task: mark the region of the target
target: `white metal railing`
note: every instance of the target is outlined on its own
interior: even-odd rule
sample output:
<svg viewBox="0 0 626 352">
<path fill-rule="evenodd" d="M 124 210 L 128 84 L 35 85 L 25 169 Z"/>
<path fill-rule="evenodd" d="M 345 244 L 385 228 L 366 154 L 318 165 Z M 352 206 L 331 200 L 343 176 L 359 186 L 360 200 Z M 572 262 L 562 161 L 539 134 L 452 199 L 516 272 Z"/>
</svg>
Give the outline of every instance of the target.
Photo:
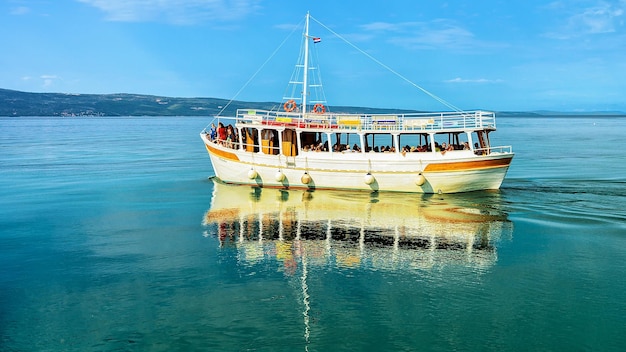
<svg viewBox="0 0 626 352">
<path fill-rule="evenodd" d="M 262 110 L 239 109 L 235 118 L 236 122 L 253 125 L 262 124 L 307 128 L 331 129 L 336 130 L 375 130 L 418 131 L 437 131 L 455 129 L 461 130 L 468 129 L 475 129 L 496 128 L 495 112 L 483 111 L 445 112 L 429 113 L 387 114 L 355 114 L 327 113 L 321 114 L 309 113 L 305 114 Z"/>
</svg>

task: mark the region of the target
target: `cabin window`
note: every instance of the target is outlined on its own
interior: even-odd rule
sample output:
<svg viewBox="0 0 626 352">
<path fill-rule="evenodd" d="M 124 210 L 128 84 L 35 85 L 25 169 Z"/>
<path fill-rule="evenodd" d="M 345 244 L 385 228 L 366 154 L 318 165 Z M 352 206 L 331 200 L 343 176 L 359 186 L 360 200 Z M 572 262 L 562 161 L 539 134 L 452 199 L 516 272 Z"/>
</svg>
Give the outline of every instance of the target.
<svg viewBox="0 0 626 352">
<path fill-rule="evenodd" d="M 428 134 L 424 133 L 413 133 L 409 134 L 403 134 L 399 135 L 398 143 L 400 147 L 400 151 L 407 152 L 425 152 L 430 150 L 430 139 Z"/>
<path fill-rule="evenodd" d="M 242 128 L 242 140 L 244 149 L 249 152 L 258 152 L 259 150 L 258 137 L 258 133 L 257 129 L 253 128 Z"/>
<path fill-rule="evenodd" d="M 365 135 L 365 151 L 384 152 L 388 148 L 391 150 L 392 147 L 394 147 L 394 142 L 391 134 L 387 133 L 371 133 Z"/>
<path fill-rule="evenodd" d="M 261 147 L 263 153 L 270 155 L 275 155 L 279 154 L 278 141 L 278 132 L 272 129 L 261 129 Z"/>
<path fill-rule="evenodd" d="M 363 146 L 361 144 L 360 136 L 356 133 L 332 133 L 331 138 L 330 144 L 332 147 L 334 152 L 359 152 L 363 150 Z"/>
<path fill-rule="evenodd" d="M 441 150 L 445 143 L 445 148 L 452 148 L 446 150 L 463 150 L 466 142 L 468 142 L 467 136 L 465 132 L 452 132 L 448 133 L 439 133 L 434 135 L 435 148 Z"/>
<path fill-rule="evenodd" d="M 477 154 L 488 154 L 489 152 L 489 145 L 490 145 L 488 133 L 489 132 L 480 130 L 481 131 L 474 131 L 472 134 L 472 139 L 474 143 L 474 150 L 475 150 Z"/>
<path fill-rule="evenodd" d="M 286 156 L 294 156 L 298 155 L 297 136 L 295 130 L 291 129 L 287 129 L 282 132 L 282 154 Z"/>
</svg>

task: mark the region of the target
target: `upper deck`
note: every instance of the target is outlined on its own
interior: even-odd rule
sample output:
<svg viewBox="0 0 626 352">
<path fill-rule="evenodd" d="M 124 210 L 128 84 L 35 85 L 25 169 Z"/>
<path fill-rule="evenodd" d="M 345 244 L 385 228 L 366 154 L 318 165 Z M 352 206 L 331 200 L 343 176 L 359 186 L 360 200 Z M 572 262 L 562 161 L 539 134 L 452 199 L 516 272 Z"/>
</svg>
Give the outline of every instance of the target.
<svg viewBox="0 0 626 352">
<path fill-rule="evenodd" d="M 253 126 L 259 125 L 283 126 L 287 128 L 302 128 L 318 130 L 330 130 L 334 131 L 351 130 L 378 132 L 419 133 L 431 133 L 473 130 L 496 130 L 496 124 L 495 113 L 486 111 L 440 112 L 396 114 L 361 114 L 327 113 L 322 114 L 310 113 L 305 114 L 263 110 L 238 109 L 236 119 L 237 123 Z"/>
</svg>

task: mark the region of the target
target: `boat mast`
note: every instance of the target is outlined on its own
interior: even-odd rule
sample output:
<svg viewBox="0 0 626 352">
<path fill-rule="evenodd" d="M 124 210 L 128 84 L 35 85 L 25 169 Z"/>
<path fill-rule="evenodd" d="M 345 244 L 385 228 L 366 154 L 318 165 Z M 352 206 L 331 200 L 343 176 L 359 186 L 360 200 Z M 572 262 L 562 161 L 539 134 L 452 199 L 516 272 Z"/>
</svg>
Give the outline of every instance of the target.
<svg viewBox="0 0 626 352">
<path fill-rule="evenodd" d="M 309 21 L 310 15 L 308 11 L 306 17 L 304 40 L 305 41 L 304 48 L 303 84 L 302 97 L 302 107 L 301 111 L 306 114 L 307 110 L 307 106 L 308 84 L 308 73 L 309 67 L 308 69 L 309 61 L 308 57 L 309 55 Z"/>
</svg>

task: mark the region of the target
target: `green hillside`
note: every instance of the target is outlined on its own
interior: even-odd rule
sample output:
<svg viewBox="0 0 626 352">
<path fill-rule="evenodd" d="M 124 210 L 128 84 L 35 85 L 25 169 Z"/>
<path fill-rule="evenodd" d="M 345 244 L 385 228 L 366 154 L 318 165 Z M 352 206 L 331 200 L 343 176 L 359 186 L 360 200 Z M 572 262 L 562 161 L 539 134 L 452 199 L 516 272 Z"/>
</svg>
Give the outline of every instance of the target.
<svg viewBox="0 0 626 352">
<path fill-rule="evenodd" d="M 0 89 L 0 116 L 210 116 L 218 114 L 228 102 L 224 99 L 208 98 L 176 98 L 160 96 L 129 94 L 75 94 L 53 93 L 32 93 Z M 280 108 L 279 103 L 273 102 L 250 102 L 234 101 L 224 110 L 223 115 L 233 115 L 237 109 L 241 108 L 270 110 Z M 351 112 L 362 111 L 374 113 L 389 112 L 400 112 L 400 110 L 358 108 L 354 107 L 335 107 L 332 111 Z"/>
<path fill-rule="evenodd" d="M 53 93 L 31 93 L 4 89 L 0 89 L 0 116 L 148 116 L 212 116 L 218 114 L 228 102 L 224 99 L 210 98 L 178 98 L 159 96 L 131 94 L 75 94 Z M 558 116 L 625 116 L 624 112 L 599 112 L 577 113 L 543 111 L 539 112 L 498 112 L 500 117 Z M 238 108 L 276 110 L 282 107 L 276 102 L 254 102 L 232 101 L 221 115 L 233 116 Z M 406 110 L 354 107 L 350 106 L 333 106 L 329 109 L 334 112 L 349 113 L 392 113 L 415 112 Z"/>
</svg>

